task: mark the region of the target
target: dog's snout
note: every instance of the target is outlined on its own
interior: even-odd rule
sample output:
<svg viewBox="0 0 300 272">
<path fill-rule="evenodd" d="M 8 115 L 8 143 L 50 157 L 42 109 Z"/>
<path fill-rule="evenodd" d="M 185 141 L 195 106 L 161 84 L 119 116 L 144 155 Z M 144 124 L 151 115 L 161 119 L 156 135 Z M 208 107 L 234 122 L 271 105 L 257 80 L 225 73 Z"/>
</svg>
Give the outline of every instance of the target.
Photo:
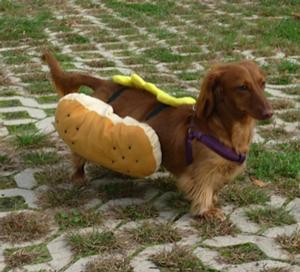
<svg viewBox="0 0 300 272">
<path fill-rule="evenodd" d="M 265 109 L 262 114 L 263 119 L 270 119 L 273 115 L 273 110 L 271 109 Z"/>
</svg>

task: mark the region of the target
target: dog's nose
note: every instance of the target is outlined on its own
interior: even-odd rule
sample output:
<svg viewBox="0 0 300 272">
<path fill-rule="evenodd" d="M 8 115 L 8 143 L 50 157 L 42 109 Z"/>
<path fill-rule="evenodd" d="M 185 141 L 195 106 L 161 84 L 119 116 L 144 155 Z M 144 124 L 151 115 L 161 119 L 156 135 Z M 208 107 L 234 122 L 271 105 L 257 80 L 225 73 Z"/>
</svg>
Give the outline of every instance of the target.
<svg viewBox="0 0 300 272">
<path fill-rule="evenodd" d="M 273 115 L 273 111 L 270 109 L 265 109 L 262 114 L 264 120 L 265 119 L 270 119 Z"/>
</svg>

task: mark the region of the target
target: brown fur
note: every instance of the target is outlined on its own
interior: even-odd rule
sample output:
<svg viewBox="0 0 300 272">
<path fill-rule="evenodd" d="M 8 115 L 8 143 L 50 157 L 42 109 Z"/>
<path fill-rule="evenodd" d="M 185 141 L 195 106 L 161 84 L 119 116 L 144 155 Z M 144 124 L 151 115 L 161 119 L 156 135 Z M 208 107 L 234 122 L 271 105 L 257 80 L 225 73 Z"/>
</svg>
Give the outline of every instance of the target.
<svg viewBox="0 0 300 272">
<path fill-rule="evenodd" d="M 191 210 L 194 215 L 202 215 L 206 217 L 214 217 L 223 218 L 222 212 L 214 207 L 218 192 L 224 185 L 235 177 L 243 169 L 243 165 L 226 160 L 196 140 L 193 141 L 193 162 L 190 166 L 186 164 L 185 151 L 185 141 L 188 127 L 191 119 L 193 118 L 196 128 L 217 138 L 227 146 L 232 148 L 238 153 L 248 153 L 251 141 L 256 119 L 264 119 L 272 117 L 272 108 L 264 96 L 264 75 L 255 63 L 248 61 L 222 65 L 213 68 L 204 79 L 201 87 L 201 91 L 194 109 L 190 106 L 171 107 L 164 110 L 147 122 L 157 133 L 161 143 L 164 167 L 178 178 L 178 186 L 186 195 L 191 202 Z M 82 84 L 95 90 L 93 96 L 105 101 L 121 86 L 117 84 L 79 73 L 70 73 L 62 71 L 57 62 L 51 54 L 46 52 L 43 57 L 50 67 L 53 82 L 61 96 L 78 90 Z M 111 103 L 116 113 L 122 117 L 129 116 L 143 122 L 145 117 L 158 103 L 153 95 L 145 91 L 130 88 Z M 84 161 L 77 157 L 75 161 L 76 170 L 73 176 L 77 180 L 83 179 L 84 173 L 83 169 Z"/>
</svg>

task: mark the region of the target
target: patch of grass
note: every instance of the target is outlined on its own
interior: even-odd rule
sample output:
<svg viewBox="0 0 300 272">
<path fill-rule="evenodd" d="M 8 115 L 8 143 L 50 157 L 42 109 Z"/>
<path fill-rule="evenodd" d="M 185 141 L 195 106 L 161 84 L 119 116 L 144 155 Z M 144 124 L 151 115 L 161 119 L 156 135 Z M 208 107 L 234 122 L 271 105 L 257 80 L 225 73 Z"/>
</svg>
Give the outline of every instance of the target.
<svg viewBox="0 0 300 272">
<path fill-rule="evenodd" d="M 287 60 L 283 60 L 278 66 L 279 73 L 280 72 L 296 73 L 300 68 L 300 65 L 289 61 Z"/>
<path fill-rule="evenodd" d="M 81 228 L 88 227 L 96 225 L 99 225 L 102 221 L 100 214 L 94 211 L 77 209 L 72 209 L 70 210 L 63 210 L 56 213 L 55 218 L 56 221 L 60 227 L 61 230 L 64 230 L 72 228 Z"/>
<path fill-rule="evenodd" d="M 99 195 L 102 200 L 107 201 L 113 199 L 131 197 L 137 197 L 143 195 L 142 188 L 138 186 L 135 182 L 129 182 L 131 181 L 127 182 L 124 182 L 107 184 L 100 186 L 98 190 L 99 190 Z"/>
<path fill-rule="evenodd" d="M 289 111 L 279 114 L 279 117 L 285 121 L 288 122 L 300 122 L 300 110 L 296 111 Z"/>
<path fill-rule="evenodd" d="M 279 243 L 282 248 L 293 254 L 300 254 L 300 232 L 299 230 L 294 232 L 290 235 L 281 235 L 276 237 L 276 241 Z"/>
<path fill-rule="evenodd" d="M 4 189 L 13 188 L 17 187 L 15 182 L 13 176 L 1 176 L 0 179 L 0 190 Z"/>
<path fill-rule="evenodd" d="M 272 106 L 274 110 L 280 110 L 284 109 L 293 108 L 295 107 L 295 103 L 291 100 L 283 99 L 273 99 L 271 100 L 270 101 Z"/>
<path fill-rule="evenodd" d="M 0 119 L 10 120 L 15 119 L 23 119 L 30 118 L 30 115 L 25 111 L 21 111 L 17 112 L 12 112 L 0 113 Z"/>
<path fill-rule="evenodd" d="M 117 219 L 122 219 L 134 221 L 156 217 L 158 216 L 158 212 L 154 207 L 149 204 L 141 204 L 139 205 L 132 205 L 124 207 L 116 207 L 114 208 L 114 212 L 116 215 Z"/>
<path fill-rule="evenodd" d="M 169 243 L 173 243 L 179 241 L 181 238 L 177 230 L 178 229 L 173 228 L 171 223 L 148 223 L 146 222 L 136 229 L 130 230 L 128 231 L 132 239 L 137 242 L 141 244 L 145 244 L 147 245 L 154 244 Z"/>
<path fill-rule="evenodd" d="M 289 272 L 291 271 L 287 268 L 268 268 L 264 269 L 259 271 L 260 272 Z"/>
<path fill-rule="evenodd" d="M 13 107 L 22 106 L 21 102 L 18 100 L 1 100 L 0 103 L 0 107 Z"/>
<path fill-rule="evenodd" d="M 153 263 L 159 267 L 160 271 L 166 272 L 169 271 L 181 271 L 204 272 L 211 272 L 218 271 L 204 266 L 200 260 L 194 255 L 190 249 L 184 247 L 174 246 L 171 251 L 164 251 L 157 254 L 151 256 L 150 259 Z"/>
<path fill-rule="evenodd" d="M 213 220 L 208 220 L 210 221 L 200 218 L 202 219 L 196 219 L 198 220 L 193 223 L 193 227 L 197 229 L 200 236 L 204 239 L 212 238 L 216 236 L 225 236 L 229 235 L 233 236 L 236 234 L 240 233 L 240 232 L 235 226 L 228 218 L 225 220 L 221 222 L 217 219 Z"/>
<path fill-rule="evenodd" d="M 264 138 L 268 140 L 271 139 L 276 140 L 280 139 L 281 140 L 288 139 L 286 138 L 290 137 L 290 133 L 289 133 L 282 128 L 280 127 L 273 127 L 271 128 L 261 128 L 259 132 L 260 135 Z"/>
<path fill-rule="evenodd" d="M 182 213 L 188 212 L 190 208 L 190 204 L 188 200 L 186 200 L 182 194 L 178 193 L 170 196 L 167 200 L 167 202 L 168 206 L 181 212 Z"/>
<path fill-rule="evenodd" d="M 16 243 L 29 241 L 39 239 L 44 236 L 49 232 L 50 228 L 49 220 L 47 215 L 40 213 L 32 213 L 22 212 L 20 213 L 12 213 L 2 218 L 0 222 L 0 232 L 1 234 L 0 239 L 4 241 L 12 242 Z"/>
<path fill-rule="evenodd" d="M 270 119 L 263 120 L 259 120 L 257 123 L 257 125 L 258 125 L 262 126 L 272 124 L 273 122 L 273 118 Z"/>
<path fill-rule="evenodd" d="M 259 208 L 257 209 L 253 209 L 246 211 L 246 215 L 250 218 L 249 219 L 261 225 L 265 228 L 276 226 L 289 225 L 295 223 L 295 221 L 291 215 L 283 208 Z"/>
<path fill-rule="evenodd" d="M 86 62 L 85 64 L 90 66 L 91 67 L 101 68 L 106 67 L 115 67 L 115 63 L 112 61 L 106 60 L 102 59 L 104 60 L 95 60 Z"/>
<path fill-rule="evenodd" d="M 28 208 L 28 207 L 23 197 L 19 196 L 14 196 L 16 197 L 1 197 L 0 200 L 0 212 L 5 211 L 11 211 L 23 209 Z"/>
<path fill-rule="evenodd" d="M 42 171 L 34 173 L 34 176 L 39 186 L 40 185 L 49 185 L 53 187 L 54 186 L 63 183 L 69 183 L 70 179 L 69 174 L 65 166 L 53 166 L 49 165 L 45 167 L 44 167 Z"/>
<path fill-rule="evenodd" d="M 52 95 L 50 96 L 45 96 L 37 97 L 36 99 L 39 103 L 43 104 L 48 103 L 54 103 L 58 102 L 59 99 L 57 95 Z"/>
<path fill-rule="evenodd" d="M 113 233 L 110 231 L 99 232 L 95 231 L 94 232 L 82 235 L 75 233 L 71 233 L 67 238 L 69 244 L 74 252 L 78 257 L 82 257 L 99 254 L 106 252 L 112 252 L 117 249 L 120 249 L 121 247 Z"/>
<path fill-rule="evenodd" d="M 46 146 L 49 147 L 51 144 L 47 134 L 45 134 L 38 132 L 29 132 L 27 133 L 16 135 L 16 139 L 15 140 L 18 147 L 25 148 L 34 148 Z"/>
<path fill-rule="evenodd" d="M 27 87 L 27 91 L 28 90 L 30 94 L 37 94 L 41 95 L 49 93 L 54 93 L 54 91 L 52 85 L 47 81 L 34 81 Z"/>
<path fill-rule="evenodd" d="M 9 16 L 5 15 L 0 17 L 0 40 L 4 41 L 8 41 L 12 40 L 17 41 L 28 38 L 36 40 L 46 38 L 44 30 L 48 23 L 51 18 L 51 14 L 46 11 L 41 11 L 33 17 L 31 16 L 27 16 L 23 14 L 23 16 Z"/>
<path fill-rule="evenodd" d="M 146 58 L 152 58 L 160 62 L 164 62 L 168 63 L 169 62 L 179 62 L 183 60 L 183 56 L 180 55 L 175 53 L 172 53 L 169 49 L 165 48 L 151 48 L 153 49 L 148 49 L 144 51 L 144 54 Z"/>
<path fill-rule="evenodd" d="M 236 181 L 226 186 L 221 192 L 221 201 L 224 201 L 228 203 L 232 203 L 238 206 L 247 206 L 253 204 L 257 204 L 264 205 L 270 198 L 266 191 L 263 189 L 246 182 L 247 181 L 243 181 L 241 182 Z"/>
<path fill-rule="evenodd" d="M 288 94 L 293 95 L 300 95 L 300 88 L 298 87 L 294 87 L 296 88 L 288 88 L 284 91 Z"/>
<path fill-rule="evenodd" d="M 78 34 L 74 33 L 69 33 L 71 34 L 66 35 L 64 39 L 66 43 L 71 44 L 85 44 L 90 42 L 88 38 Z"/>
<path fill-rule="evenodd" d="M 12 268 L 21 266 L 29 264 L 36 264 L 46 262 L 51 260 L 52 259 L 46 245 L 42 244 L 38 245 L 30 246 L 27 247 L 21 248 L 6 249 L 4 252 L 5 260 L 9 268 Z"/>
<path fill-rule="evenodd" d="M 234 264 L 240 264 L 255 261 L 259 261 L 267 258 L 263 252 L 255 245 L 250 243 L 239 245 L 228 247 L 226 247 L 219 250 L 219 252 L 221 256 L 221 260 L 227 263 Z"/>
<path fill-rule="evenodd" d="M 199 72 L 185 72 L 178 74 L 178 78 L 184 80 L 188 81 L 195 80 L 199 80 L 200 76 L 199 77 Z"/>
<path fill-rule="evenodd" d="M 10 56 L 4 57 L 5 64 L 6 62 L 9 65 L 17 65 L 22 64 L 28 62 L 30 62 L 31 58 L 30 56 L 26 55 L 12 55 L 14 56 Z"/>
<path fill-rule="evenodd" d="M 257 144 L 252 144 L 248 160 L 248 170 L 251 176 L 255 176 L 256 178 L 268 181 L 275 181 L 281 178 L 288 178 L 295 179 L 299 175 L 300 163 L 300 155 L 299 151 L 295 150 L 296 144 L 295 142 L 292 146 L 288 144 L 286 145 L 277 146 L 277 150 L 273 147 L 269 149 L 263 147 L 263 145 Z"/>
<path fill-rule="evenodd" d="M 45 152 L 35 151 L 33 152 L 27 153 L 22 155 L 22 158 L 25 164 L 28 165 L 32 166 L 41 165 L 54 164 L 60 161 L 60 157 L 57 153 L 53 152 Z"/>
<path fill-rule="evenodd" d="M 90 192 L 82 189 L 76 188 L 72 188 L 68 189 L 64 188 L 54 187 L 45 192 L 41 193 L 39 197 L 39 201 L 40 205 L 44 208 L 65 207 L 73 208 L 82 205 L 92 198 L 92 197 L 96 197 Z"/>
<path fill-rule="evenodd" d="M 13 125 L 7 126 L 7 128 L 10 134 L 15 134 L 32 133 L 37 131 L 37 130 L 36 126 L 32 123 L 28 123 L 30 124 L 17 125 Z"/>
<path fill-rule="evenodd" d="M 85 272 L 133 272 L 133 268 L 130 266 L 130 262 L 129 259 L 125 258 L 121 258 L 109 257 L 111 258 L 103 259 L 98 259 L 88 263 L 85 268 Z"/>
<path fill-rule="evenodd" d="M 47 116 L 54 116 L 55 114 L 56 109 L 54 108 L 52 109 L 51 108 L 43 110 L 45 111 Z"/>
</svg>

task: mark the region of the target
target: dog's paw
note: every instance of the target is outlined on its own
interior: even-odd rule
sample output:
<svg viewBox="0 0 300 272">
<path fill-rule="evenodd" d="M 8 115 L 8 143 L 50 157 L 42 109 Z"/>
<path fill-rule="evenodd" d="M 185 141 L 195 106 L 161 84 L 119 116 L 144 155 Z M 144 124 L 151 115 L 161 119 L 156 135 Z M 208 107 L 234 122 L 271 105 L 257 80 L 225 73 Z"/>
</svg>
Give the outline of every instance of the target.
<svg viewBox="0 0 300 272">
<path fill-rule="evenodd" d="M 225 221 L 226 219 L 226 217 L 221 209 L 216 208 L 212 208 L 202 213 L 201 215 L 204 219 L 209 220 L 214 220 L 216 219 L 221 221 Z"/>
</svg>

